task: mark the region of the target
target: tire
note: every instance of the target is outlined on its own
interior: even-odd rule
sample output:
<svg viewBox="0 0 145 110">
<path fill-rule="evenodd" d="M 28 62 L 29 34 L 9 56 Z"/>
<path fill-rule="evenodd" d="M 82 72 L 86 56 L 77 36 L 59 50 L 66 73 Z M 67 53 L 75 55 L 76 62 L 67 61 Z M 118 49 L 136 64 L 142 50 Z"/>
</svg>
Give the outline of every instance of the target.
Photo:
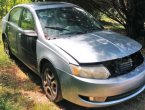
<svg viewBox="0 0 145 110">
<path fill-rule="evenodd" d="M 62 100 L 62 97 L 60 85 L 56 72 L 52 65 L 48 63 L 47 63 L 43 66 L 42 73 L 42 84 L 46 95 L 49 100 L 53 102 L 58 102 Z"/>
<path fill-rule="evenodd" d="M 7 39 L 5 38 L 3 41 L 4 46 L 4 50 L 7 55 L 11 58 L 13 58 L 13 56 L 10 49 L 9 44 Z"/>
</svg>

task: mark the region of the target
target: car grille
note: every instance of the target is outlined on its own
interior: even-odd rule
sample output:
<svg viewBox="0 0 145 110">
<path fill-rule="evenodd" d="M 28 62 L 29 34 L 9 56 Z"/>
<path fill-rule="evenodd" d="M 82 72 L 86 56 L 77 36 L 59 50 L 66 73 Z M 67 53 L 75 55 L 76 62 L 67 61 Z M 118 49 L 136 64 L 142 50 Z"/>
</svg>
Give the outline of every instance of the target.
<svg viewBox="0 0 145 110">
<path fill-rule="evenodd" d="M 130 72 L 143 63 L 143 59 L 144 59 L 141 53 L 142 52 L 137 52 L 129 56 L 119 59 L 114 60 L 112 61 L 104 62 L 104 64 L 108 69 L 110 71 L 111 75 L 110 77 L 114 77 L 125 74 L 129 72 Z"/>
</svg>

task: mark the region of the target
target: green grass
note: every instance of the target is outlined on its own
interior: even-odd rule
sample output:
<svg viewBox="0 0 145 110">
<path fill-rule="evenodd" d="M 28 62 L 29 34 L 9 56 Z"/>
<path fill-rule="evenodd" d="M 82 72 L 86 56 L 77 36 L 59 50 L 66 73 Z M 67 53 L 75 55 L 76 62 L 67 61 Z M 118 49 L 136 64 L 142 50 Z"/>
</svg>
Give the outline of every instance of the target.
<svg viewBox="0 0 145 110">
<path fill-rule="evenodd" d="M 0 89 L 0 109 L 3 110 L 24 110 L 26 106 L 27 107 L 28 106 L 30 108 L 33 106 L 29 104 L 31 103 L 32 105 L 33 103 L 34 102 L 30 101 L 21 95 L 21 94 L 18 90 L 10 89 L 11 88 L 1 86 Z"/>
<path fill-rule="evenodd" d="M 46 105 L 48 104 L 34 104 L 34 108 L 33 106 L 34 110 L 57 110 L 59 109 L 55 107 L 57 106 L 55 105 L 51 103 L 52 104 Z"/>
</svg>

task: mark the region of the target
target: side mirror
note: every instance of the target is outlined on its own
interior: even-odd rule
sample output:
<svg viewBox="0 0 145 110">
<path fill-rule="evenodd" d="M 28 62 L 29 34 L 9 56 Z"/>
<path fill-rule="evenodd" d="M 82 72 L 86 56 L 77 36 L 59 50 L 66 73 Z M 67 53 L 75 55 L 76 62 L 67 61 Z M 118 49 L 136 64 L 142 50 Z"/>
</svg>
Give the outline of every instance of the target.
<svg viewBox="0 0 145 110">
<path fill-rule="evenodd" d="M 33 30 L 24 30 L 24 35 L 26 35 L 28 37 L 37 37 L 37 33 Z"/>
</svg>

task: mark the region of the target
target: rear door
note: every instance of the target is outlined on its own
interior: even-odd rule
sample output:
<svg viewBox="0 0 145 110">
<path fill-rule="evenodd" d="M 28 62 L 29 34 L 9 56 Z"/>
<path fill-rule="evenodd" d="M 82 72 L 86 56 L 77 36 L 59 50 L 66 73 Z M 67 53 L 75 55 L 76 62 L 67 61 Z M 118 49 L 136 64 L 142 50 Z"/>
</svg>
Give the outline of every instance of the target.
<svg viewBox="0 0 145 110">
<path fill-rule="evenodd" d="M 19 21 L 22 11 L 22 8 L 21 7 L 17 7 L 13 9 L 12 9 L 10 13 L 8 22 L 6 27 L 7 33 L 7 34 L 9 41 L 10 45 L 9 43 L 12 52 L 13 54 L 18 55 L 18 51 L 17 40 L 18 35 Z"/>
<path fill-rule="evenodd" d="M 21 29 L 19 30 L 18 37 L 19 35 L 18 40 L 18 45 L 19 55 L 20 53 L 19 57 L 23 60 L 24 63 L 28 65 L 31 69 L 36 70 L 37 64 L 36 48 L 36 45 L 37 37 L 35 23 L 34 18 L 32 14 L 29 10 L 25 8 L 22 13 L 20 23 L 20 27 Z"/>
</svg>

